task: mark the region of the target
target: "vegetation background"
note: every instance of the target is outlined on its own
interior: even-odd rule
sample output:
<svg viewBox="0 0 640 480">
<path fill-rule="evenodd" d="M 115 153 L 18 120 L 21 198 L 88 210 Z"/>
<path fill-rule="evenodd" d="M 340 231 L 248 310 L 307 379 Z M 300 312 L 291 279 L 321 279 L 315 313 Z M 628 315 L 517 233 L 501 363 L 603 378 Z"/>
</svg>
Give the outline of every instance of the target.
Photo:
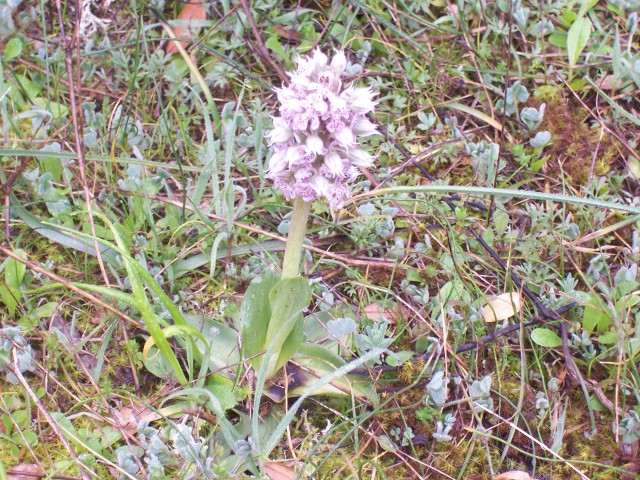
<svg viewBox="0 0 640 480">
<path fill-rule="evenodd" d="M 638 478 L 640 427 L 639 219 L 640 63 L 639 1 L 401 0 L 304 1 L 246 0 L 196 3 L 110 0 L 44 1 L 0 0 L 0 177 L 4 199 L 0 275 L 0 479 L 51 478 L 334 478 L 583 479 Z M 377 163 L 360 177 L 345 208 L 335 211 L 315 201 L 308 228 L 305 270 L 314 297 L 304 322 L 309 344 L 330 345 L 343 358 L 326 372 L 335 386 L 355 363 L 342 395 L 290 396 L 279 403 L 256 394 L 266 385 L 242 356 L 238 340 L 242 298 L 252 279 L 280 265 L 292 209 L 264 176 L 270 153 L 264 138 L 277 107 L 273 88 L 281 85 L 297 58 L 314 50 L 344 50 L 353 65 L 353 81 L 378 91 L 375 119 L 382 134 L 370 142 Z M 288 368 L 306 371 L 315 366 L 299 360 Z M 359 377 L 369 390 L 354 388 Z"/>
</svg>

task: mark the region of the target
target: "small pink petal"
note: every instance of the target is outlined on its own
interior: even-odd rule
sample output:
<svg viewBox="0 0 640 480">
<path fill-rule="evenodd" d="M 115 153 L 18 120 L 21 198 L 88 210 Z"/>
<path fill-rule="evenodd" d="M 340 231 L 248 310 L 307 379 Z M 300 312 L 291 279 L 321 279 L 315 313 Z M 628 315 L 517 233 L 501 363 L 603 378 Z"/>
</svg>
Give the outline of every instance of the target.
<svg viewBox="0 0 640 480">
<path fill-rule="evenodd" d="M 326 151 L 323 140 L 317 135 L 309 135 L 306 140 L 305 144 L 308 152 L 316 155 L 320 155 L 325 153 Z"/>
<path fill-rule="evenodd" d="M 364 137 L 372 135 L 375 135 L 379 133 L 377 129 L 375 124 L 374 124 L 365 117 L 359 117 L 354 123 L 352 127 L 355 135 L 359 136 Z"/>
<path fill-rule="evenodd" d="M 355 138 L 352 131 L 350 127 L 345 127 L 333 133 L 333 137 L 339 144 L 348 149 L 355 145 Z"/>
<path fill-rule="evenodd" d="M 343 170 L 343 159 L 335 152 L 331 151 L 324 156 L 324 163 L 328 169 L 330 173 L 336 176 L 342 174 Z"/>
<path fill-rule="evenodd" d="M 336 51 L 336 52 L 331 62 L 331 67 L 334 73 L 339 76 L 343 73 L 347 65 L 347 61 L 343 51 Z"/>
<path fill-rule="evenodd" d="M 367 152 L 363 150 L 357 149 L 353 149 L 348 154 L 349 158 L 354 166 L 361 167 L 370 167 L 373 163 L 373 157 Z"/>
</svg>

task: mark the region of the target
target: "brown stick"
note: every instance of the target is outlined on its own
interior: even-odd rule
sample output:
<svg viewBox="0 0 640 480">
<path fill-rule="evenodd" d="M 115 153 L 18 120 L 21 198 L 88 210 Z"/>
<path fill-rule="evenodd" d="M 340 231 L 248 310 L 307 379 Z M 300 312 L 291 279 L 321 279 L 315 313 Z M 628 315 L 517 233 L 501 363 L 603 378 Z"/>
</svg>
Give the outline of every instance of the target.
<svg viewBox="0 0 640 480">
<path fill-rule="evenodd" d="M 5 216 L 5 238 L 4 240 L 8 242 L 10 235 L 10 197 L 11 189 L 21 173 L 22 173 L 29 163 L 28 158 L 25 158 L 22 162 L 10 176 L 4 184 L 2 184 L 2 188 L 4 196 Z"/>
<path fill-rule="evenodd" d="M 64 446 L 66 450 L 80 468 L 82 477 L 85 480 L 91 479 L 91 475 L 96 475 L 88 467 L 78 460 L 77 454 L 71 444 L 66 438 L 59 427 L 58 423 L 56 422 L 26 381 L 19 368 L 14 368 L 18 363 L 17 352 L 15 348 L 13 351 L 13 364 L 8 367 L 11 372 L 15 375 L 20 383 L 36 406 L 39 412 L 45 417 L 51 428 Z"/>
<path fill-rule="evenodd" d="M 1 253 L 22 263 L 32 270 L 45 276 L 63 285 L 77 294 L 95 304 L 100 306 L 105 309 L 110 311 L 115 314 L 120 318 L 137 327 L 143 329 L 144 326 L 122 312 L 102 300 L 74 285 L 64 278 L 52 273 L 36 264 L 19 256 L 9 249 L 3 246 L 0 246 L 0 253 Z"/>
<path fill-rule="evenodd" d="M 75 137 L 76 151 L 80 172 L 80 178 L 83 189 L 87 211 L 91 232 L 94 238 L 97 237 L 94 222 L 92 208 L 92 196 L 89 190 L 86 173 L 86 164 L 84 155 L 83 132 L 83 126 L 78 114 L 77 101 L 71 54 L 73 45 L 78 49 L 77 56 L 78 62 L 80 57 L 79 52 L 79 33 L 78 29 L 80 24 L 82 8 L 80 2 L 76 0 L 75 4 L 76 14 L 75 31 L 73 39 L 68 38 L 66 33 L 60 0 L 56 0 L 56 2 L 63 48 L 65 52 L 65 61 L 67 73 L 69 80 L 69 88 L 70 104 Z M 106 285 L 111 286 L 108 277 L 102 258 L 97 240 L 94 240 L 96 255 L 98 261 L 102 276 Z M 76 80 L 80 85 L 79 68 L 76 69 L 78 74 Z"/>
<path fill-rule="evenodd" d="M 286 74 L 280 66 L 273 60 L 262 39 L 259 31 L 253 17 L 248 0 L 241 0 L 241 4 L 245 13 L 252 30 L 256 43 L 257 52 L 262 59 L 269 64 L 284 83 L 287 84 L 289 80 Z"/>
<path fill-rule="evenodd" d="M 380 260 L 361 260 L 330 252 L 314 246 L 303 244 L 303 248 L 313 252 L 339 261 L 351 266 L 357 266 L 381 268 L 400 268 L 396 262 L 392 262 Z M 272 239 L 281 241 L 286 244 L 286 238 L 242 223 L 237 221 L 233 221 L 234 226 L 238 227 L 250 232 L 266 236 Z M 181 201 L 173 200 L 166 197 L 155 195 L 146 195 L 147 198 L 159 201 L 182 208 L 183 205 Z M 206 213 L 207 217 L 220 221 L 226 222 L 227 218 L 211 213 Z M 194 212 L 196 208 L 186 204 L 185 209 Z M 131 192 L 120 191 L 120 193 L 131 195 Z"/>
</svg>

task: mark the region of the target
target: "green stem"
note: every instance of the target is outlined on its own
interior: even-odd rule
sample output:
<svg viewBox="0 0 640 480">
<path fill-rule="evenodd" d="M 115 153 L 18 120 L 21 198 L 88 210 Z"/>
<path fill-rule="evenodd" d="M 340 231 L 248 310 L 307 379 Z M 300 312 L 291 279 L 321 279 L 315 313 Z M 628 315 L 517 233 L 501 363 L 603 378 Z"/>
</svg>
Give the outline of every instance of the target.
<svg viewBox="0 0 640 480">
<path fill-rule="evenodd" d="M 311 202 L 305 202 L 301 197 L 296 197 L 294 204 L 293 213 L 289 229 L 284 257 L 282 273 L 282 279 L 293 278 L 299 275 L 299 269 L 302 251 L 302 246 L 306 230 L 306 226 L 310 210 Z"/>
</svg>

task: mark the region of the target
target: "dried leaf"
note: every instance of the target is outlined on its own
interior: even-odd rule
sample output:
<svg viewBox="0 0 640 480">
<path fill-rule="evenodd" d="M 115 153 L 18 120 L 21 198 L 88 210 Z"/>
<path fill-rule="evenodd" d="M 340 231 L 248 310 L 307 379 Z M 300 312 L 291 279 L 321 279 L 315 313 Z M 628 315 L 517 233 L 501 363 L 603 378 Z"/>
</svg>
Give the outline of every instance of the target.
<svg viewBox="0 0 640 480">
<path fill-rule="evenodd" d="M 295 470 L 290 466 L 285 465 L 281 463 L 273 462 L 266 462 L 264 469 L 264 473 L 268 476 L 270 480 L 292 480 L 296 478 Z"/>
<path fill-rule="evenodd" d="M 619 89 L 624 83 L 618 79 L 614 75 L 608 74 L 603 77 L 597 83 L 601 89 L 606 91 L 615 89 Z"/>
<path fill-rule="evenodd" d="M 516 292 L 507 292 L 496 297 L 487 304 L 483 309 L 483 317 L 486 323 L 492 323 L 504 320 L 513 316 L 520 312 L 522 305 L 522 299 L 520 293 Z"/>
<path fill-rule="evenodd" d="M 200 0 L 189 0 L 183 7 L 178 18 L 181 21 L 186 22 L 206 20 L 207 16 L 206 10 Z M 190 26 L 180 27 L 176 27 L 173 31 L 176 38 L 188 40 L 192 40 L 196 31 L 200 28 Z M 166 53 L 171 55 L 179 52 L 175 41 L 170 41 L 166 47 Z"/>
<path fill-rule="evenodd" d="M 129 434 L 135 434 L 138 426 L 142 421 L 152 422 L 161 418 L 160 414 L 139 403 L 132 403 L 132 406 L 127 406 L 118 411 L 114 412 L 120 428 Z"/>
<path fill-rule="evenodd" d="M 35 464 L 20 464 L 7 470 L 7 480 L 33 480 L 41 478 L 47 475 L 42 468 Z"/>
<path fill-rule="evenodd" d="M 498 475 L 493 480 L 536 480 L 526 472 L 518 471 L 508 471 L 510 472 L 505 472 Z"/>
<path fill-rule="evenodd" d="M 302 35 L 293 29 L 288 29 L 281 27 L 277 25 L 273 25 L 273 28 L 278 36 L 287 40 L 300 41 L 303 39 Z"/>
<path fill-rule="evenodd" d="M 377 303 L 371 303 L 364 307 L 364 315 L 374 321 L 385 321 L 395 325 L 398 319 L 403 317 L 404 313 L 402 307 L 396 303 L 387 304 L 390 308 L 385 308 L 381 305 Z"/>
</svg>

